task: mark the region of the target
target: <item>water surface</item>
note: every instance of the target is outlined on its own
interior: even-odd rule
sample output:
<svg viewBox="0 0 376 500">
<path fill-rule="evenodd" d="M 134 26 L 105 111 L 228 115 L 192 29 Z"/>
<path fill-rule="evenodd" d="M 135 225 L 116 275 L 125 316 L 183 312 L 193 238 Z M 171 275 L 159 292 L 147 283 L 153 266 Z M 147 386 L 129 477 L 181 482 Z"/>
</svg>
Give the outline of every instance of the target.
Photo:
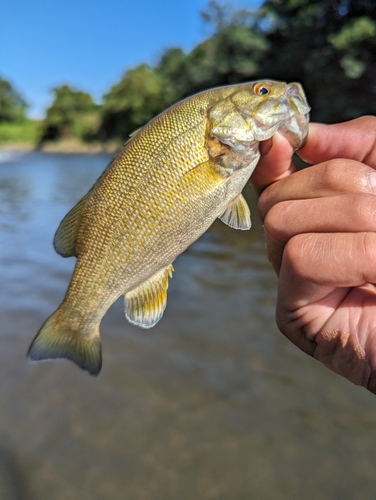
<svg viewBox="0 0 376 500">
<path fill-rule="evenodd" d="M 111 158 L 105 155 L 64 155 L 29 153 L 0 156 L 0 337 L 0 498 L 23 500 L 108 500 L 160 500 L 331 499 L 336 500 L 376 498 L 376 397 L 333 374 L 290 344 L 277 330 L 273 321 L 277 282 L 266 259 L 261 224 L 252 208 L 254 227 L 250 232 L 234 231 L 219 221 L 174 263 L 175 272 L 169 288 L 168 308 L 161 322 L 148 332 L 129 325 L 124 317 L 121 299 L 110 309 L 101 326 L 104 356 L 101 376 L 92 378 L 68 361 L 31 364 L 26 359 L 27 347 L 45 319 L 62 301 L 75 260 L 60 258 L 52 248 L 52 237 L 62 217 L 91 186 Z"/>
</svg>

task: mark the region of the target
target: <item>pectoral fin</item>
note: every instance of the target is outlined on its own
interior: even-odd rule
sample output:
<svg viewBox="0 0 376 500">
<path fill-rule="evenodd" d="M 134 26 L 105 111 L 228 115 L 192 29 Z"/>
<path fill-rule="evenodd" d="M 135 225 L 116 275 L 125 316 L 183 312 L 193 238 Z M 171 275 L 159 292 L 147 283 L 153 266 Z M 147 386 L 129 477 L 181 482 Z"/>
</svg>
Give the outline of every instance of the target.
<svg viewBox="0 0 376 500">
<path fill-rule="evenodd" d="M 125 315 L 128 321 L 133 324 L 146 329 L 153 327 L 161 318 L 165 309 L 167 301 L 168 278 L 172 276 L 174 266 L 170 265 L 157 273 L 148 280 L 135 289 L 125 294 Z"/>
<path fill-rule="evenodd" d="M 239 194 L 235 199 L 230 202 L 223 214 L 219 216 L 219 219 L 226 224 L 235 229 L 248 230 L 251 228 L 251 216 L 249 208 L 247 203 L 242 194 Z"/>
<path fill-rule="evenodd" d="M 205 185 L 208 190 L 208 186 L 216 186 L 222 183 L 229 177 L 230 173 L 226 169 L 213 159 L 212 158 L 208 160 L 195 166 L 183 175 L 184 183 L 186 185 L 192 185 L 193 181 L 200 185 Z"/>
<path fill-rule="evenodd" d="M 82 214 L 87 202 L 90 192 L 89 192 L 71 209 L 61 222 L 55 234 L 53 244 L 56 252 L 64 257 L 76 256 L 75 249 L 75 245 L 78 231 L 82 218 Z"/>
</svg>

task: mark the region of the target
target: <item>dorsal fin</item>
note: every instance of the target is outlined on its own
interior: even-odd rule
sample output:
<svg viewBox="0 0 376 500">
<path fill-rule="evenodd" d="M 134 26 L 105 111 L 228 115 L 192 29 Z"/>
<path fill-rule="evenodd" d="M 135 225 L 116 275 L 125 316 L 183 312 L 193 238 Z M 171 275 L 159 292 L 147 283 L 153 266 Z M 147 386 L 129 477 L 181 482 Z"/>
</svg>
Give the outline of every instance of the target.
<svg viewBox="0 0 376 500">
<path fill-rule="evenodd" d="M 124 146 L 130 142 L 139 132 L 143 127 L 141 127 L 135 130 L 131 133 L 129 134 L 129 138 L 127 140 L 124 144 Z"/>
<path fill-rule="evenodd" d="M 85 208 L 90 192 L 89 192 L 71 209 L 61 222 L 55 234 L 53 244 L 56 252 L 64 257 L 76 256 L 75 251 L 75 247 L 78 230 L 82 219 L 82 214 Z"/>
</svg>

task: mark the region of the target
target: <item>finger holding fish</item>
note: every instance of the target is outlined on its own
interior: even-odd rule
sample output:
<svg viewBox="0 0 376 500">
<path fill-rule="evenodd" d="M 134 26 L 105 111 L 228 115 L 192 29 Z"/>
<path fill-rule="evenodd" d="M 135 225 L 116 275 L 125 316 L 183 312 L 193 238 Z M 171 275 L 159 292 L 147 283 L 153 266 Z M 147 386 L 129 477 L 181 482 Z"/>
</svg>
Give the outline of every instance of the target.
<svg viewBox="0 0 376 500">
<path fill-rule="evenodd" d="M 264 189 L 271 184 L 291 175 L 296 169 L 292 161 L 293 148 L 286 138 L 278 132 L 269 139 L 260 143 L 260 150 L 261 156 L 256 168 L 251 177 L 250 181 L 256 194 L 260 196 Z"/>
</svg>

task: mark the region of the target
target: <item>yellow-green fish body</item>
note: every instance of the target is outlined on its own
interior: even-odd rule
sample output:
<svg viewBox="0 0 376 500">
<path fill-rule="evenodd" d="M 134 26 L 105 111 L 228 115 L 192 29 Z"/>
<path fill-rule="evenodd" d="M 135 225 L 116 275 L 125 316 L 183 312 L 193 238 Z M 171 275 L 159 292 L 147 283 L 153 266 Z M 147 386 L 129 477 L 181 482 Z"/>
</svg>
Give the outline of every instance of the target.
<svg viewBox="0 0 376 500">
<path fill-rule="evenodd" d="M 102 317 L 119 296 L 125 295 L 125 314 L 130 323 L 149 329 L 160 319 L 166 306 L 168 282 L 173 270 L 172 263 L 187 247 L 206 231 L 217 217 L 234 228 L 249 229 L 251 225 L 249 209 L 241 193 L 259 159 L 259 141 L 269 138 L 279 129 L 297 149 L 307 135 L 309 108 L 300 84 L 265 81 L 228 86 L 201 92 L 176 104 L 155 118 L 131 137 L 85 197 L 63 219 L 55 235 L 54 245 L 57 252 L 66 257 L 76 255 L 77 261 L 67 293 L 60 307 L 47 320 L 29 348 L 29 359 L 69 358 L 95 376 L 101 369 L 101 348 L 99 328 Z"/>
</svg>

